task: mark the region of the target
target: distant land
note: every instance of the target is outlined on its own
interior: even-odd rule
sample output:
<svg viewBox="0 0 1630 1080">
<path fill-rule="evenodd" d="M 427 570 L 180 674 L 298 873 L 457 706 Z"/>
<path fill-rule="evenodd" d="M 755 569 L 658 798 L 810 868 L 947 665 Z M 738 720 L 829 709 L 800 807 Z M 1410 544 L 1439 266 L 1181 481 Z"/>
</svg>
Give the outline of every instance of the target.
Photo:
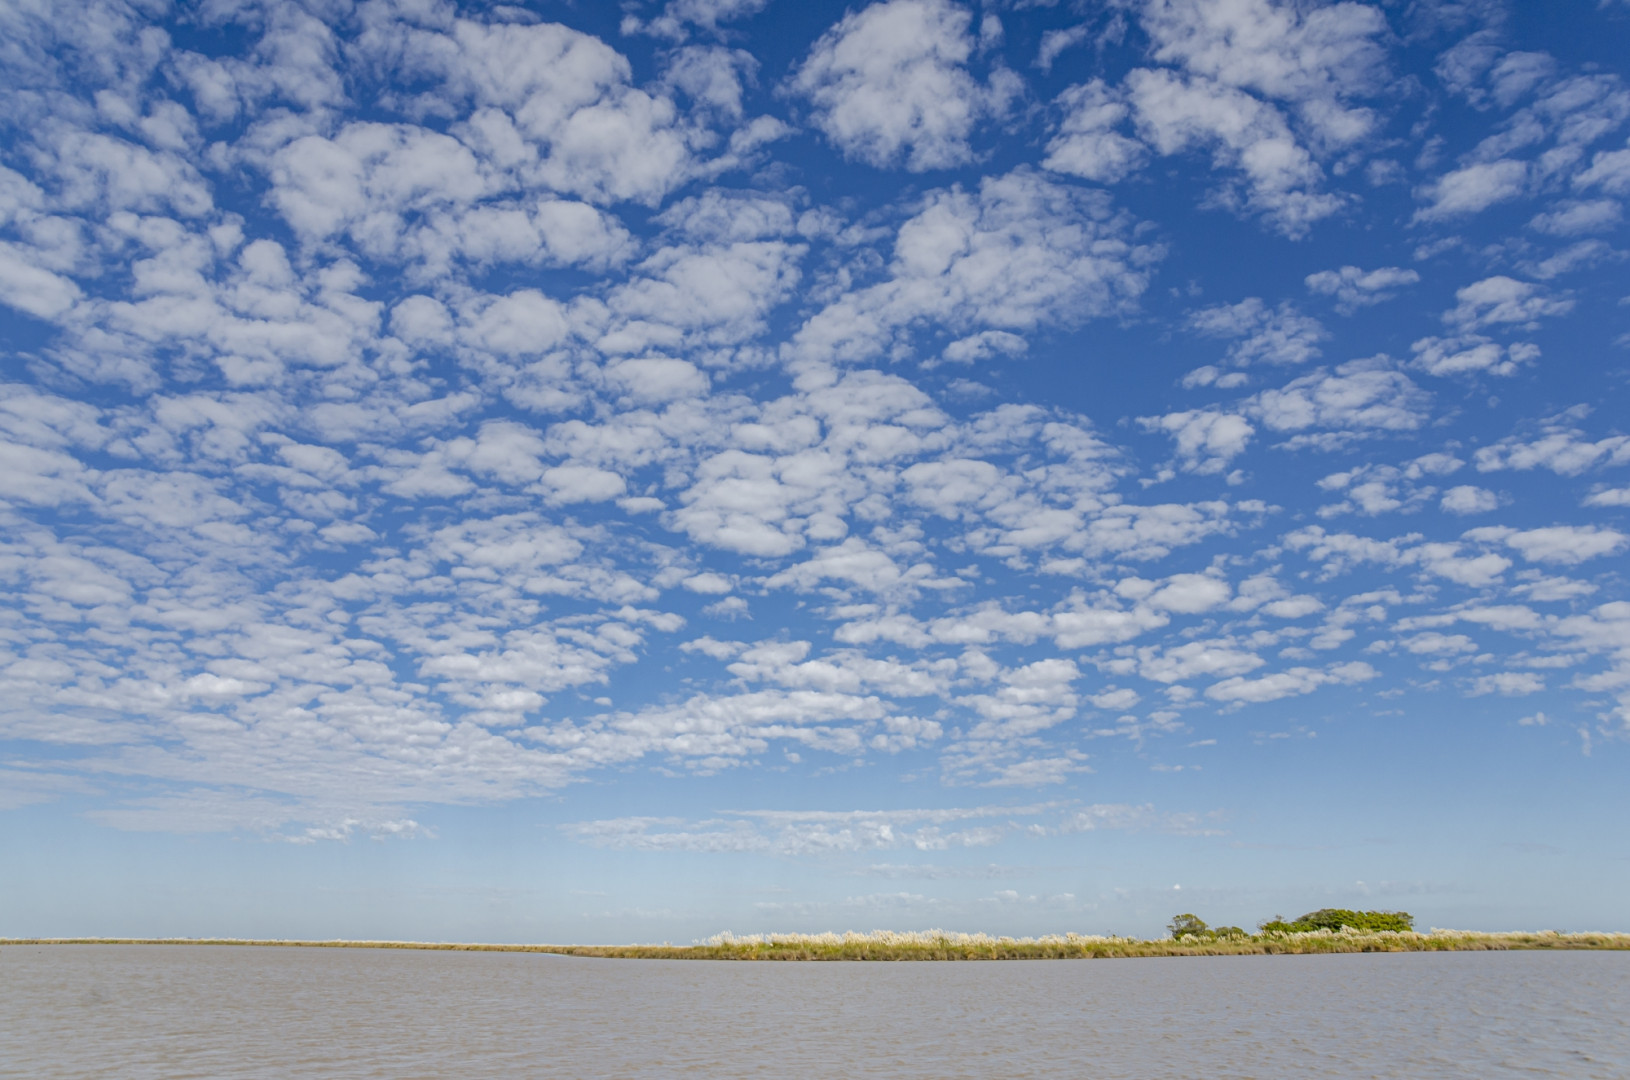
<svg viewBox="0 0 1630 1080">
<path fill-rule="evenodd" d="M 587 945 L 199 938 L 0 938 L 0 948 L 28 945 L 170 945 L 399 949 L 445 951 L 540 953 L 607 958 L 701 960 L 919 961 L 945 960 L 1101 959 L 1145 957 L 1532 950 L 1630 950 L 1630 933 L 1487 932 L 1434 929 L 1429 932 L 1325 930 L 1147 939 L 1129 937 L 1070 934 L 1018 938 L 942 931 L 754 935 L 738 937 L 725 933 L 688 946 L 665 944 Z"/>
</svg>

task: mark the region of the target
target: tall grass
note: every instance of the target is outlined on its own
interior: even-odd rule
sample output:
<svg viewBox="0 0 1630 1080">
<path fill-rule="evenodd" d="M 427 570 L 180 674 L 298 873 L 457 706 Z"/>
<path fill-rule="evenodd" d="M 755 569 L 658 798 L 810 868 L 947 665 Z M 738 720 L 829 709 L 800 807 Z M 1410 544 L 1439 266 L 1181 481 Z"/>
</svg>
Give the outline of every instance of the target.
<svg viewBox="0 0 1630 1080">
<path fill-rule="evenodd" d="M 1410 931 L 1361 931 L 1349 929 L 1296 932 L 1273 932 L 1212 938 L 1153 939 L 1068 933 L 1033 937 L 1013 937 L 934 930 L 911 932 L 882 931 L 811 934 L 779 933 L 737 936 L 727 932 L 698 942 L 689 949 L 671 950 L 675 956 L 716 959 L 1017 959 L 1253 955 L 1374 952 L 1567 949 L 1630 950 L 1630 933 L 1484 932 L 1434 929 L 1426 933 Z M 652 955 L 636 947 L 615 951 L 615 955 Z"/>
<path fill-rule="evenodd" d="M 936 946 L 980 947 L 994 945 L 1074 945 L 1134 941 L 1139 939 L 1071 933 L 1018 938 L 932 929 L 923 931 L 901 931 L 875 930 L 868 932 L 847 931 L 843 933 L 827 932 L 818 934 L 778 933 L 737 936 L 727 931 L 696 942 L 700 947 L 797 946 L 811 947 L 874 946 L 901 947 Z"/>
<path fill-rule="evenodd" d="M 977 960 L 1316 954 L 1375 952 L 1549 950 L 1630 950 L 1630 933 L 1566 933 L 1558 931 L 1479 932 L 1435 928 L 1428 932 L 1321 930 L 1305 932 L 1268 932 L 1211 939 L 1147 939 L 1070 933 L 1032 937 L 1012 937 L 941 930 L 755 934 L 739 936 L 725 932 L 689 945 L 631 945 L 613 946 L 382 941 L 225 939 L 0 938 L 0 946 L 77 944 L 278 946 L 554 953 L 581 956 L 657 959 L 767 960 Z"/>
</svg>

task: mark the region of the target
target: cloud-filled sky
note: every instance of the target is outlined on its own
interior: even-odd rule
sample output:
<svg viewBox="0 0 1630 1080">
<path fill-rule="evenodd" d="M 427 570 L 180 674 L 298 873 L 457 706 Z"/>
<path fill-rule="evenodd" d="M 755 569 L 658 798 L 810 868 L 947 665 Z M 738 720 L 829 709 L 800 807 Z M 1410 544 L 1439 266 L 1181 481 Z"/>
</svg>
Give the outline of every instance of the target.
<svg viewBox="0 0 1630 1080">
<path fill-rule="evenodd" d="M 0 933 L 218 933 L 614 940 L 870 926 L 1153 932 L 1176 910 L 1242 924 L 1325 905 L 1408 908 L 1436 925 L 1610 927 L 1630 879 L 1624 832 L 1630 728 L 1630 236 L 1630 5 L 1614 2 L 1163 0 L 884 0 L 870 5 L 747 0 L 461 6 L 441 0 L 15 0 L 0 7 L 0 590 Z"/>
</svg>

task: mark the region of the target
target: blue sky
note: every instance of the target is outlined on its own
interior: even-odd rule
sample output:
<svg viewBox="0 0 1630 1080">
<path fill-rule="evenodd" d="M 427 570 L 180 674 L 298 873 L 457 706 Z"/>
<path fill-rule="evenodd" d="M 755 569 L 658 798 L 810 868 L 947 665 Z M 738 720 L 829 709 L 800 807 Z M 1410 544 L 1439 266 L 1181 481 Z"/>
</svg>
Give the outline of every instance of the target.
<svg viewBox="0 0 1630 1080">
<path fill-rule="evenodd" d="M 0 844 L 0 933 L 327 935 L 552 940 L 682 940 L 715 932 L 893 927 L 1154 933 L 1177 910 L 1242 924 L 1322 906 L 1405 908 L 1425 925 L 1623 929 L 1629 715 L 1630 295 L 1623 200 L 1630 195 L 1630 5 L 1619 3 L 888 0 L 868 6 L 753 0 L 461 7 L 436 1 L 17 3 L 0 10 L 4 131 L 0 170 Z"/>
</svg>

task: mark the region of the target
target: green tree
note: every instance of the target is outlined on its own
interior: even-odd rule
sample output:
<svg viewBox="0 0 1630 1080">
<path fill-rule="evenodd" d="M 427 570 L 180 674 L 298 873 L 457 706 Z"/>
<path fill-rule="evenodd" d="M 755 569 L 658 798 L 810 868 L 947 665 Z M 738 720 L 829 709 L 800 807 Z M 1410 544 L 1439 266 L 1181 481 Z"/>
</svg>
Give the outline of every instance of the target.
<svg viewBox="0 0 1630 1080">
<path fill-rule="evenodd" d="M 1197 916 L 1191 913 L 1185 913 L 1174 916 L 1168 926 L 1172 939 L 1180 939 L 1186 936 L 1209 936 L 1210 931 L 1206 923 Z"/>
<path fill-rule="evenodd" d="M 1386 931 L 1407 932 L 1413 929 L 1413 916 L 1406 912 L 1357 911 L 1347 909 L 1321 909 L 1305 914 L 1290 923 L 1277 914 L 1274 919 L 1258 924 L 1261 932 L 1308 932 L 1318 930 L 1339 931 L 1345 927 L 1362 932 L 1375 932 Z"/>
<path fill-rule="evenodd" d="M 1345 909 L 1321 909 L 1302 916 L 1297 920 L 1297 924 L 1305 924 L 1311 929 L 1326 929 L 1338 931 L 1344 927 L 1366 932 L 1389 931 L 1410 931 L 1413 925 L 1413 918 L 1408 912 L 1357 911 Z"/>
</svg>

